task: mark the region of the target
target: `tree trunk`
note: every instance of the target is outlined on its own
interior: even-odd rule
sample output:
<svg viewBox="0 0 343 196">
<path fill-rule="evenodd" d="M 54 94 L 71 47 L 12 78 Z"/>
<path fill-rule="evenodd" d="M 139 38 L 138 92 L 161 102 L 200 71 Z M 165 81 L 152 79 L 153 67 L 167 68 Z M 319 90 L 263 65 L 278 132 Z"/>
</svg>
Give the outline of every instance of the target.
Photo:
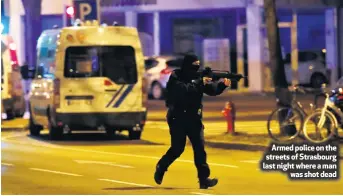
<svg viewBox="0 0 343 196">
<path fill-rule="evenodd" d="M 26 41 L 25 45 L 26 49 L 26 60 L 31 68 L 32 66 L 36 67 L 36 61 L 37 53 L 36 49 L 37 41 L 39 37 L 42 30 L 41 27 L 41 4 L 42 0 L 22 0 L 23 5 L 25 12 L 25 33 Z"/>
<path fill-rule="evenodd" d="M 284 63 L 282 57 L 281 45 L 279 33 L 278 23 L 276 11 L 276 7 L 275 0 L 264 0 L 264 6 L 265 12 L 267 33 L 269 46 L 270 60 L 271 69 L 273 74 L 273 79 L 275 90 L 275 95 L 277 99 L 277 106 L 286 107 L 290 107 L 292 100 L 292 95 L 289 91 L 284 68 Z M 281 131 L 291 135 L 292 135 L 296 132 L 295 126 L 291 126 L 284 129 L 282 127 Z M 285 114 L 280 114 L 279 119 L 280 122 L 283 122 L 288 112 L 283 113 Z"/>
</svg>

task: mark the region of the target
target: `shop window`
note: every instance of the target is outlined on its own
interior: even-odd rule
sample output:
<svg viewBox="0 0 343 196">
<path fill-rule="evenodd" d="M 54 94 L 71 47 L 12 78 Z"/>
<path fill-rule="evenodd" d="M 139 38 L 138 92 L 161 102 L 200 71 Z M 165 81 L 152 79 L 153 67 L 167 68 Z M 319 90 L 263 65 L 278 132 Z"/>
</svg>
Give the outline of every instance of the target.
<svg viewBox="0 0 343 196">
<path fill-rule="evenodd" d="M 199 36 L 203 38 L 216 38 L 221 36 L 221 27 L 220 22 L 218 18 L 211 19 L 180 19 L 182 18 L 173 20 L 173 39 L 174 53 L 181 53 L 194 52 L 196 43 L 195 42 L 195 36 Z"/>
</svg>

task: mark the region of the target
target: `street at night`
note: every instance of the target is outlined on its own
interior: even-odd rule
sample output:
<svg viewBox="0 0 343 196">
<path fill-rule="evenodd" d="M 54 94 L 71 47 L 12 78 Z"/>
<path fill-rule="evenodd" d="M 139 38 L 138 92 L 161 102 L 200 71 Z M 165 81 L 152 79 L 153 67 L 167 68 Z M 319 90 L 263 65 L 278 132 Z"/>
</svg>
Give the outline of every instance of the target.
<svg viewBox="0 0 343 196">
<path fill-rule="evenodd" d="M 157 0 L 1 0 L 1 68 L 1 132 L 1 195 L 257 195 L 343 195 L 343 48 L 343 0 Z"/>
<path fill-rule="evenodd" d="M 27 131 L 10 130 L 2 132 L 1 150 L 2 156 L 2 194 L 281 194 L 343 194 L 342 181 L 290 181 L 285 174 L 277 172 L 264 172 L 259 169 L 259 163 L 264 151 L 243 150 L 206 147 L 208 156 L 208 161 L 212 170 L 210 175 L 219 179 L 217 186 L 208 190 L 199 190 L 195 167 L 193 161 L 193 154 L 191 146 L 187 145 L 184 153 L 170 168 L 166 174 L 162 185 L 156 185 L 153 178 L 156 163 L 168 148 L 170 138 L 166 122 L 162 121 L 148 121 L 142 136 L 142 140 L 136 141 L 129 140 L 124 132 L 109 139 L 104 133 L 75 133 L 68 135 L 61 141 L 50 141 L 45 130 L 40 137 L 31 137 Z M 225 123 L 219 117 L 215 120 L 208 120 L 206 116 L 220 108 L 229 96 L 225 95 L 216 98 L 208 97 L 205 103 L 205 118 L 204 124 L 211 126 L 205 131 L 206 135 L 220 134 L 225 132 Z M 265 122 L 254 121 L 249 123 L 244 106 L 248 101 L 240 96 L 231 96 L 236 103 L 238 112 L 237 131 L 249 129 L 261 134 L 266 131 Z M 254 104 L 250 102 L 250 108 L 257 108 L 251 111 L 251 116 L 258 116 L 266 118 L 264 114 L 258 113 L 260 107 L 268 108 L 265 113 L 273 107 L 273 96 L 253 96 L 256 100 L 265 99 Z M 166 112 L 162 101 L 151 101 L 149 105 L 151 112 Z M 246 122 L 246 124 L 240 123 L 239 119 Z"/>
</svg>

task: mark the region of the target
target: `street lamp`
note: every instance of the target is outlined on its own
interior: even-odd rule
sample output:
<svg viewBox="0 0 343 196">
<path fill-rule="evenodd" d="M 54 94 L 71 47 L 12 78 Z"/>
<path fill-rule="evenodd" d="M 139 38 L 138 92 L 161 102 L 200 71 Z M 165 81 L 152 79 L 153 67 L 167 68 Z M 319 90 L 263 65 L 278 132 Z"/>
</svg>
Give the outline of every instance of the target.
<svg viewBox="0 0 343 196">
<path fill-rule="evenodd" d="M 63 22 L 65 24 L 62 26 L 72 26 L 74 21 L 73 22 L 75 11 L 75 10 L 73 6 L 64 6 Z"/>
</svg>

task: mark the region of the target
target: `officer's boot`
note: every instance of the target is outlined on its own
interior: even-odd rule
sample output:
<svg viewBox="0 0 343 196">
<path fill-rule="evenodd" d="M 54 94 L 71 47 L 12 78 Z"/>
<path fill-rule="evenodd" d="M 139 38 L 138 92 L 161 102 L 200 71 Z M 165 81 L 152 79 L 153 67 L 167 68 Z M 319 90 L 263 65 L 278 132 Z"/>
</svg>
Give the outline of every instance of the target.
<svg viewBox="0 0 343 196">
<path fill-rule="evenodd" d="M 157 164 L 156 169 L 154 176 L 154 179 L 156 183 L 160 185 L 162 183 L 164 175 L 166 170 L 161 169 L 159 165 L 158 166 Z"/>
<path fill-rule="evenodd" d="M 218 180 L 219 179 L 213 178 L 214 179 L 208 178 L 204 179 L 200 179 L 199 184 L 200 182 L 200 189 L 208 189 L 210 187 L 214 187 L 216 184 L 217 186 Z"/>
</svg>

